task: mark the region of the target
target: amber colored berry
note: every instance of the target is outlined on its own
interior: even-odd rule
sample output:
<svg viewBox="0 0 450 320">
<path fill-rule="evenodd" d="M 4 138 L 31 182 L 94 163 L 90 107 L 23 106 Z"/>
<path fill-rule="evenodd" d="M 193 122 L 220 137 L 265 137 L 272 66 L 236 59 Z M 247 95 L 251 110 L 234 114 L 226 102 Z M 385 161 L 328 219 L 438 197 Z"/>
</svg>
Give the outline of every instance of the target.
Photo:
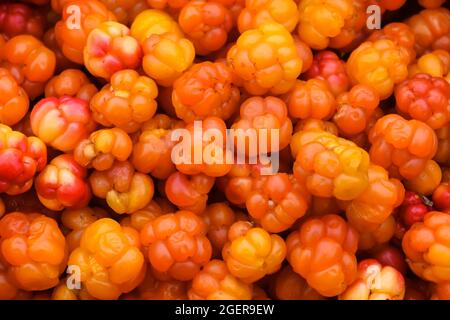
<svg viewBox="0 0 450 320">
<path fill-rule="evenodd" d="M 262 228 L 253 227 L 249 222 L 241 221 L 233 224 L 230 228 L 228 234 L 229 241 L 225 244 L 222 254 L 228 268 L 232 275 L 246 283 L 252 283 L 260 279 L 266 275 L 274 273 L 279 270 L 286 255 L 286 246 L 284 240 L 279 236 L 274 234 L 270 234 Z"/>
<path fill-rule="evenodd" d="M 282 25 L 273 23 L 265 23 L 255 29 L 248 30 L 241 34 L 236 43 L 227 53 L 227 60 L 233 71 L 244 81 L 244 87 L 250 94 L 259 95 L 268 93 L 275 94 L 283 94 L 290 90 L 294 84 L 302 69 L 302 61 L 297 52 L 294 40 L 291 35 Z M 283 52 L 278 51 L 282 46 Z"/>
<path fill-rule="evenodd" d="M 350 141 L 335 136 L 325 131 L 311 130 L 305 130 L 295 133 L 292 139 L 291 146 L 292 153 L 296 158 L 293 168 L 294 175 L 302 183 L 304 183 L 308 191 L 313 195 L 321 197 L 335 197 L 340 200 L 351 200 L 356 198 L 364 192 L 368 185 L 368 170 L 370 162 L 369 156 L 367 152 Z"/>
<path fill-rule="evenodd" d="M 58 97 L 69 96 L 79 98 L 88 101 L 91 99 L 94 94 L 98 92 L 96 87 L 87 77 L 83 72 L 77 69 L 67 69 L 57 75 L 51 78 L 47 83 L 45 87 L 45 97 Z"/>
<path fill-rule="evenodd" d="M 369 141 L 371 142 L 370 155 L 371 161 L 387 169 L 391 175 L 398 178 L 401 177 L 408 179 L 412 179 L 418 176 L 424 170 L 428 160 L 432 159 L 436 153 L 438 141 L 435 133 L 429 126 L 422 122 L 417 120 L 406 120 L 398 114 L 389 114 L 377 120 L 369 134 Z"/>
<path fill-rule="evenodd" d="M 381 39 L 373 42 L 369 41 L 364 42 L 356 49 L 352 52 L 347 62 L 347 72 L 353 84 L 364 84 L 373 87 L 379 95 L 381 100 L 388 98 L 392 94 L 395 85 L 407 78 L 408 74 L 407 66 L 410 61 L 410 58 L 407 49 L 388 39 Z"/>
<path fill-rule="evenodd" d="M 226 263 L 221 260 L 211 260 L 208 264 L 204 266 L 200 272 L 193 278 L 191 287 L 188 292 L 188 296 L 190 300 L 250 300 L 252 297 L 252 289 L 251 285 L 245 283 L 232 275 L 228 269 Z"/>
<path fill-rule="evenodd" d="M 204 119 L 205 117 L 212 116 L 218 117 L 224 120 L 228 119 L 236 112 L 240 97 L 240 93 L 233 81 L 233 76 L 230 68 L 226 65 L 219 62 L 213 63 L 208 61 L 193 65 L 192 67 L 185 72 L 175 81 L 172 94 L 172 100 L 177 116 L 187 122 Z"/>
<path fill-rule="evenodd" d="M 106 300 L 117 299 L 122 293 L 126 293 L 132 290 L 141 282 L 145 275 L 146 267 L 144 257 L 140 249 L 140 244 L 139 235 L 137 231 L 131 228 L 123 227 L 117 222 L 109 218 L 104 218 L 96 221 L 91 224 L 85 229 L 80 242 L 80 246 L 73 251 L 69 258 L 68 265 L 79 266 L 81 273 L 81 281 L 89 294 L 98 299 L 102 299 Z"/>
<path fill-rule="evenodd" d="M 45 290 L 53 287 L 57 285 L 59 281 L 59 276 L 64 270 L 66 266 L 67 255 L 65 239 L 55 220 L 38 213 L 32 213 L 26 214 L 19 212 L 15 212 L 4 215 L 0 221 L 0 237 L 1 249 L 0 249 L 2 260 L 6 262 L 7 271 L 6 275 L 13 285 L 23 290 L 34 291 Z"/>
<path fill-rule="evenodd" d="M 414 273 L 423 279 L 436 283 L 442 283 L 450 280 L 449 272 L 450 248 L 450 243 L 447 235 L 450 229 L 450 215 L 446 213 L 435 211 L 431 211 L 425 215 L 423 222 L 415 223 L 405 234 L 402 242 L 402 246 L 407 258 L 408 265 Z"/>
<path fill-rule="evenodd" d="M 102 171 L 95 170 L 89 177 L 90 186 L 94 195 L 102 199 L 105 199 L 110 208 L 114 210 L 117 214 L 132 213 L 143 208 L 151 201 L 154 193 L 154 185 L 152 179 L 147 175 L 137 172 L 129 161 L 115 161 L 113 165 L 108 170 Z"/>
<path fill-rule="evenodd" d="M 111 78 L 109 83 L 104 86 L 99 92 L 92 97 L 90 104 L 94 120 L 100 124 L 107 127 L 117 126 L 128 133 L 136 132 L 144 122 L 150 120 L 156 111 L 157 105 L 155 100 L 158 94 L 158 89 L 156 83 L 149 77 L 140 75 L 137 71 L 130 69 L 126 69 L 114 73 Z"/>
<path fill-rule="evenodd" d="M 295 179 L 293 175 L 289 175 L 284 172 L 269 176 L 263 175 L 253 181 L 253 186 L 252 190 L 248 196 L 246 202 L 246 207 L 250 216 L 260 223 L 263 228 L 269 232 L 277 233 L 286 230 L 292 226 L 296 220 L 302 217 L 306 212 L 309 202 L 309 194 L 304 186 Z"/>
<path fill-rule="evenodd" d="M 199 214 L 205 209 L 209 193 L 214 184 L 215 179 L 204 174 L 200 174 L 189 176 L 179 172 L 175 172 L 167 178 L 165 185 L 165 194 L 170 201 L 181 209 L 190 211 Z"/>
<path fill-rule="evenodd" d="M 355 255 L 358 244 L 358 233 L 339 216 L 335 215 L 327 215 L 320 218 L 312 219 L 305 222 L 301 225 L 300 229 L 291 233 L 287 239 L 287 258 L 294 271 L 306 279 L 307 283 L 320 294 L 327 297 L 331 297 L 342 293 L 357 278 L 357 263 Z"/>
<path fill-rule="evenodd" d="M 26 114 L 28 110 L 29 106 L 29 100 L 28 96 L 26 92 L 18 83 L 11 73 L 6 69 L 0 67 L 0 123 L 10 126 L 17 124 Z"/>
<path fill-rule="evenodd" d="M 168 273 L 173 279 L 185 281 L 193 279 L 196 274 L 200 271 L 200 267 L 205 265 L 210 260 L 212 252 L 211 244 L 206 235 L 206 225 L 200 217 L 189 211 L 179 211 L 175 213 L 166 214 L 155 219 L 146 224 L 141 231 L 141 239 L 142 243 L 147 249 L 147 256 L 153 268 L 160 272 Z"/>
<path fill-rule="evenodd" d="M 233 25 L 233 19 L 230 10 L 225 6 L 219 2 L 213 2 L 201 0 L 190 1 L 182 8 L 178 17 L 178 22 L 181 29 L 192 42 L 195 48 L 196 54 L 206 55 L 223 47 L 227 41 L 229 33 Z"/>
<path fill-rule="evenodd" d="M 74 157 L 77 162 L 84 167 L 90 168 L 91 167 L 101 171 L 111 168 L 115 160 L 124 161 L 131 155 L 133 148 L 132 140 L 131 139 L 126 132 L 119 128 L 113 128 L 109 129 L 103 129 L 93 132 L 88 139 L 85 139 L 79 142 L 74 151 Z"/>
</svg>

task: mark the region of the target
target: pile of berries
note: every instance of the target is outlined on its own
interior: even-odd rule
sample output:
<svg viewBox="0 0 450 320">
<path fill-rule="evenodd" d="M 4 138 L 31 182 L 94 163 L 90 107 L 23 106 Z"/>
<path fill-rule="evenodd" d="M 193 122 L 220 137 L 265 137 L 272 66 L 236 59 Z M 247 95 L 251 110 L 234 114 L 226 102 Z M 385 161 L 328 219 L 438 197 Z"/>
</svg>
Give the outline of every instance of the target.
<svg viewBox="0 0 450 320">
<path fill-rule="evenodd" d="M 450 299 L 450 11 L 445 0 L 7 0 L 0 3 L 0 299 L 44 299 L 67 300 L 90 299 L 329 299 L 352 300 Z M 246 135 L 234 135 L 235 150 L 218 137 L 228 137 L 229 128 Z M 173 156 L 190 140 L 183 162 Z M 214 132 L 214 139 L 196 134 L 199 127 L 205 132 Z M 186 161 L 208 153 L 209 161 Z M 366 9 L 378 5 L 381 17 Z M 276 169 L 266 160 L 278 158 Z M 380 19 L 379 29 L 368 22 Z"/>
</svg>

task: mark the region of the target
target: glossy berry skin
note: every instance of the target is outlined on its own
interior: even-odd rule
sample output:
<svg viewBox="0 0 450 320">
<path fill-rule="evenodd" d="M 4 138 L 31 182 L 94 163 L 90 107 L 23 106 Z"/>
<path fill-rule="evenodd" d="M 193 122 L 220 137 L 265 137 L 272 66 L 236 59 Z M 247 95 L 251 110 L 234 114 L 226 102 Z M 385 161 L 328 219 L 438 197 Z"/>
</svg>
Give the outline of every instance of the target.
<svg viewBox="0 0 450 320">
<path fill-rule="evenodd" d="M 351 1 L 347 0 L 339 1 L 329 1 L 309 0 L 299 2 L 299 22 L 298 33 L 301 39 L 307 43 L 311 48 L 320 50 L 327 47 L 342 48 L 349 44 L 356 36 L 356 31 L 361 29 L 364 25 L 363 1 Z"/>
<path fill-rule="evenodd" d="M 45 290 L 53 287 L 57 285 L 59 281 L 59 276 L 64 270 L 66 266 L 67 255 L 65 238 L 60 230 L 56 221 L 39 213 L 32 213 L 26 214 L 19 212 L 12 212 L 2 217 L 0 224 L 1 259 L 7 269 L 6 276 L 12 284 L 18 288 L 24 290 Z"/>
<path fill-rule="evenodd" d="M 170 201 L 181 209 L 191 211 L 199 215 L 206 207 L 206 203 L 208 199 L 208 194 L 214 185 L 215 179 L 204 174 L 198 174 L 189 176 L 177 171 L 168 177 L 165 183 L 165 194 Z"/>
<path fill-rule="evenodd" d="M 440 164 L 444 166 L 445 165 L 449 165 L 450 163 L 450 125 L 448 125 L 444 127 L 435 131 L 438 141 L 438 145 L 436 154 L 434 158 L 433 159 Z"/>
<path fill-rule="evenodd" d="M 404 188 L 402 184 L 399 180 L 393 178 L 389 178 L 388 172 L 383 168 L 379 166 L 371 164 L 368 170 L 368 187 L 346 207 L 346 213 L 349 223 L 357 230 L 361 232 L 373 232 L 389 218 L 395 208 L 399 206 L 402 202 L 404 197 Z"/>
<path fill-rule="evenodd" d="M 216 203 L 213 203 L 207 206 L 205 210 L 201 213 L 207 226 L 207 236 L 211 243 L 213 250 L 213 257 L 221 257 L 221 254 L 223 247 L 228 240 L 228 231 L 232 224 L 237 221 L 245 219 L 247 217 L 243 214 L 239 214 L 239 212 L 235 212 L 226 202 L 220 202 Z"/>
<path fill-rule="evenodd" d="M 425 215 L 430 211 L 431 211 L 431 207 L 426 205 L 421 197 L 417 193 L 410 191 L 405 191 L 405 197 L 399 212 L 401 220 L 408 229 L 416 222 L 422 222 Z M 438 209 L 445 209 L 437 206 Z M 435 189 L 438 190 L 439 187 Z"/>
<path fill-rule="evenodd" d="M 407 24 L 399 22 L 394 22 L 388 24 L 379 30 L 374 30 L 370 35 L 367 40 L 372 42 L 378 40 L 385 39 L 393 41 L 394 43 L 407 49 L 409 57 L 411 62 L 415 60 L 416 54 L 414 49 L 415 43 L 415 37 L 413 32 Z"/>
<path fill-rule="evenodd" d="M 299 230 L 295 231 L 289 235 L 286 242 L 287 248 L 287 258 L 294 271 L 306 279 L 308 285 L 314 289 L 320 294 L 326 297 L 331 297 L 340 294 L 356 279 L 357 273 L 357 263 L 355 255 L 358 244 L 358 233 L 339 216 L 335 215 L 325 215 L 325 216 L 308 220 L 302 224 Z"/>
<path fill-rule="evenodd" d="M 165 86 L 171 86 L 176 79 L 186 70 L 191 66 L 195 56 L 195 50 L 193 44 L 189 40 L 185 38 L 178 25 L 169 14 L 158 10 L 145 10 L 136 17 L 131 27 L 131 35 L 138 40 L 142 46 L 144 56 L 143 59 L 143 68 L 146 73 L 160 85 Z"/>
<path fill-rule="evenodd" d="M 42 13 L 39 12 L 31 7 L 21 3 L 5 3 L 0 5 L 0 33 L 9 38 L 22 34 L 27 34 L 32 35 L 38 38 L 42 38 L 45 27 L 45 19 Z"/>
<path fill-rule="evenodd" d="M 153 220 L 144 226 L 140 234 L 142 243 L 147 249 L 147 256 L 153 268 L 160 272 L 166 273 L 174 279 L 185 281 L 193 279 L 195 275 L 199 272 L 201 267 L 207 264 L 211 257 L 212 251 L 211 245 L 206 236 L 206 225 L 200 217 L 189 211 L 178 211 L 178 212 L 164 215 Z"/>
<path fill-rule="evenodd" d="M 101 0 L 101 2 L 105 4 L 108 9 L 114 14 L 119 22 L 124 24 L 129 25 L 133 22 L 136 16 L 143 11 L 149 8 L 146 0 Z"/>
<path fill-rule="evenodd" d="M 201 0 L 189 1 L 182 9 L 178 17 L 178 22 L 181 29 L 192 42 L 195 48 L 196 54 L 202 55 L 206 55 L 223 47 L 227 41 L 229 33 L 233 25 L 233 20 L 232 15 L 228 8 L 219 2 L 209 2 Z"/>
<path fill-rule="evenodd" d="M 0 300 L 16 300 L 21 299 L 22 295 L 26 295 L 24 292 L 17 288 L 13 282 L 8 276 L 8 264 L 0 260 Z"/>
<path fill-rule="evenodd" d="M 371 251 L 371 256 L 378 261 L 381 265 L 386 266 L 390 266 L 394 268 L 404 276 L 408 271 L 408 266 L 405 260 L 404 252 L 398 247 L 391 245 L 387 244 L 383 245 L 377 247 L 372 253 Z"/>
<path fill-rule="evenodd" d="M 229 151 L 226 144 L 227 135 L 225 122 L 221 119 L 217 117 L 208 117 L 203 120 L 199 126 L 194 123 L 190 123 L 186 126 L 182 136 L 182 143 L 178 142 L 173 150 L 172 161 L 176 163 L 176 168 L 181 172 L 185 174 L 193 175 L 202 173 L 208 176 L 215 177 L 224 176 L 230 171 L 231 167 L 230 161 L 226 161 Z M 198 152 L 201 152 L 201 161 L 197 161 L 198 156 Z M 200 127 L 202 131 L 202 135 L 199 131 Z M 212 136 L 207 137 L 210 133 Z M 197 137 L 201 136 L 201 140 Z M 179 134 L 177 139 L 180 139 Z"/>
<path fill-rule="evenodd" d="M 143 124 L 140 130 L 140 133 L 136 135 L 132 152 L 131 161 L 134 167 L 139 171 L 143 173 L 150 174 L 156 178 L 161 179 L 166 179 L 169 175 L 175 171 L 175 166 L 171 159 L 171 152 L 175 143 L 171 138 L 173 130 L 180 128 L 184 126 L 184 122 L 170 117 L 164 114 L 157 114 L 151 119 Z"/>
<path fill-rule="evenodd" d="M 434 77 L 443 77 L 450 84 L 450 52 L 445 50 L 439 49 L 428 53 L 424 54 L 417 59 L 414 63 L 410 65 L 408 69 L 409 75 L 411 77 L 419 73 L 425 73 L 430 75 Z"/>
<path fill-rule="evenodd" d="M 18 131 L 14 131 L 6 125 L 0 124 L 0 192 L 15 195 L 23 193 L 30 189 L 33 183 L 33 178 L 36 173 L 44 169 L 47 161 L 47 149 L 44 143 L 38 137 L 28 137 Z"/>
<path fill-rule="evenodd" d="M 435 9 L 426 9 L 411 17 L 406 22 L 412 30 L 416 39 L 415 50 L 419 55 L 423 54 L 426 50 L 431 49 L 431 50 L 442 49 L 448 51 L 450 50 L 450 26 L 448 23 L 450 16 L 450 11 L 445 8 L 439 8 Z"/>
<path fill-rule="evenodd" d="M 292 270 L 292 266 L 288 265 L 276 273 L 273 283 L 273 289 L 275 297 L 280 300 L 323 300 L 324 298 L 308 285 L 305 279 Z"/>
<path fill-rule="evenodd" d="M 14 77 L 27 93 L 31 100 L 42 94 L 44 90 L 45 82 L 52 77 L 55 69 L 56 62 L 54 53 L 50 50 L 39 40 L 33 36 L 29 35 L 19 35 L 6 42 L 0 56 L 0 67 L 7 69 Z"/>
<path fill-rule="evenodd" d="M 98 93 L 93 96 L 90 102 L 90 107 L 93 113 L 94 120 L 104 126 L 109 127 L 116 126 L 122 129 L 128 133 L 136 132 L 144 122 L 148 120 L 155 114 L 157 105 L 155 99 L 158 94 L 158 89 L 155 82 L 149 77 L 139 75 L 135 70 L 127 69 L 116 72 L 111 78 L 110 83 L 105 85 Z"/>
<path fill-rule="evenodd" d="M 250 222 L 241 221 L 233 224 L 230 228 L 228 234 L 229 241 L 225 245 L 222 252 L 223 258 L 231 274 L 245 283 L 253 283 L 266 275 L 274 273 L 279 270 L 286 255 L 286 246 L 283 238 L 277 235 L 268 233 L 264 229 L 252 226 Z"/>
<path fill-rule="evenodd" d="M 106 200 L 109 207 L 115 212 L 119 214 L 129 214 L 145 207 L 152 199 L 154 192 L 154 185 L 152 179 L 146 175 L 135 171 L 134 167 L 127 161 L 115 161 L 112 167 L 104 171 L 95 171 L 90 175 L 89 180 L 92 191 L 95 196 Z"/>
<path fill-rule="evenodd" d="M 51 78 L 47 83 L 45 87 L 45 97 L 53 97 L 60 98 L 66 96 L 74 97 L 88 101 L 94 96 L 98 91 L 96 87 L 87 77 L 83 72 L 77 69 L 67 69 L 59 74 Z"/>
<path fill-rule="evenodd" d="M 183 35 L 178 25 L 171 15 L 161 10 L 148 9 L 142 12 L 135 18 L 131 26 L 131 35 L 136 39 L 142 44 L 146 39 L 153 35 L 161 35 L 167 33 L 174 34 L 181 38 Z"/>
<path fill-rule="evenodd" d="M 114 21 L 105 21 L 92 30 L 87 37 L 86 44 L 83 51 L 84 63 L 89 72 L 94 76 L 101 77 L 108 80 L 112 75 L 118 71 L 126 69 L 135 69 L 141 64 L 142 50 L 137 40 L 131 36 L 130 29 L 124 25 Z"/>
<path fill-rule="evenodd" d="M 250 216 L 256 220 L 267 232 L 278 233 L 286 230 L 292 226 L 296 220 L 305 215 L 309 202 L 309 195 L 305 187 L 292 176 L 285 173 L 280 173 L 268 176 L 264 175 L 258 178 L 253 181 L 253 188 L 246 201 L 246 207 Z"/>
<path fill-rule="evenodd" d="M 450 209 L 450 188 L 448 184 L 448 182 L 442 182 L 434 191 L 432 195 L 433 204 L 436 209 L 446 212 Z"/>
<path fill-rule="evenodd" d="M 73 150 L 80 141 L 86 138 L 95 128 L 96 124 L 89 109 L 88 103 L 84 100 L 67 96 L 59 98 L 51 97 L 40 100 L 34 107 L 31 113 L 30 120 L 33 133 L 41 139 L 42 141 L 56 149 L 66 152 Z"/>
<path fill-rule="evenodd" d="M 392 176 L 397 177 L 402 177 L 408 179 L 412 179 L 418 176 L 422 172 L 426 165 L 427 161 L 435 155 L 437 147 L 437 139 L 433 130 L 421 121 L 413 120 L 406 120 L 400 116 L 395 114 L 390 114 L 379 119 L 369 133 L 369 140 L 372 145 L 370 149 L 370 155 L 371 161 L 387 169 Z"/>
<path fill-rule="evenodd" d="M 63 278 L 57 286 L 53 288 L 51 293 L 51 297 L 44 297 L 43 300 L 64 300 L 62 301 L 71 300 L 69 301 L 76 300 L 98 300 L 90 295 L 87 291 L 82 285 L 80 289 L 70 289 L 67 284 L 68 278 Z"/>
<path fill-rule="evenodd" d="M 243 80 L 243 84 L 246 91 L 253 95 L 274 94 L 283 94 L 290 90 L 294 84 L 302 69 L 302 61 L 297 52 L 294 41 L 291 35 L 282 25 L 271 23 L 265 23 L 255 29 L 248 30 L 240 35 L 235 45 L 231 47 L 227 54 L 227 61 L 237 76 Z M 283 48 L 283 52 L 279 52 L 279 48 Z"/>
<path fill-rule="evenodd" d="M 441 181 L 442 177 L 442 172 L 440 166 L 436 162 L 432 160 L 428 160 L 426 163 L 424 168 L 420 174 L 414 178 L 407 181 L 405 181 L 405 187 L 411 190 L 424 195 L 431 195 L 436 188 L 437 188 Z"/>
<path fill-rule="evenodd" d="M 336 109 L 336 102 L 334 96 L 325 80 L 317 79 L 312 79 L 305 81 L 297 80 L 294 87 L 289 92 L 283 96 L 287 106 L 291 118 L 302 119 L 311 119 L 326 120 L 332 117 Z"/>
<path fill-rule="evenodd" d="M 407 78 L 408 73 L 407 66 L 410 61 L 408 53 L 405 47 L 401 46 L 390 40 L 381 39 L 373 42 L 367 41 L 363 43 L 356 49 L 352 52 L 347 62 L 347 72 L 353 84 L 364 84 L 370 86 L 378 92 L 381 100 L 388 98 L 392 94 L 395 85 Z"/>
<path fill-rule="evenodd" d="M 288 115 L 288 110 L 285 103 L 279 98 L 271 96 L 263 97 L 254 96 L 244 101 L 240 107 L 240 117 L 236 119 L 231 128 L 235 130 L 243 129 L 244 134 L 247 129 L 256 130 L 256 141 L 252 141 L 251 136 L 246 135 L 244 140 L 246 149 L 242 151 L 242 147 L 237 140 L 235 144 L 238 152 L 245 152 L 246 156 L 251 157 L 257 154 L 274 151 L 278 151 L 289 145 L 292 133 L 292 123 Z M 272 135 L 271 130 L 278 130 L 278 142 L 272 143 Z M 240 134 L 237 134 L 237 138 L 240 138 Z M 266 140 L 266 144 L 261 142 Z M 257 148 L 249 148 L 254 146 Z"/>
<path fill-rule="evenodd" d="M 10 126 L 14 125 L 20 121 L 24 117 L 28 110 L 29 106 L 29 101 L 28 96 L 24 89 L 18 84 L 16 80 L 10 72 L 6 69 L 0 67 L 0 123 Z"/>
<path fill-rule="evenodd" d="M 327 121 L 315 119 L 308 119 L 304 120 L 299 120 L 294 128 L 294 133 L 301 131 L 307 130 L 325 131 L 337 136 L 339 134 L 338 129 L 338 127 L 331 121 Z"/>
<path fill-rule="evenodd" d="M 334 123 L 338 126 L 340 134 L 345 137 L 353 137 L 364 132 L 368 126 L 373 113 L 378 106 L 380 101 L 378 93 L 369 86 L 360 84 L 351 88 L 349 92 L 342 93 L 337 98 L 337 111 L 333 118 Z"/>
<path fill-rule="evenodd" d="M 405 281 L 401 273 L 391 266 L 382 266 L 376 259 L 367 259 L 359 262 L 358 267 L 357 278 L 343 293 L 339 295 L 339 300 L 403 300 L 405 292 Z"/>
<path fill-rule="evenodd" d="M 177 209 L 167 199 L 163 198 L 159 198 L 155 199 L 152 199 L 148 205 L 143 208 L 132 213 L 120 220 L 120 225 L 130 227 L 135 229 L 140 232 L 146 224 L 156 218 L 165 214 L 174 212 Z"/>
<path fill-rule="evenodd" d="M 141 43 L 143 51 L 143 68 L 146 74 L 156 81 L 160 86 L 172 86 L 175 80 L 186 70 L 192 65 L 195 57 L 195 50 L 193 45 L 190 40 L 181 36 L 175 32 L 172 33 L 168 32 L 161 34 L 152 34 Z"/>
<path fill-rule="evenodd" d="M 238 22 L 237 20 L 239 32 L 242 33 L 248 30 L 257 28 L 263 24 L 269 22 L 278 23 L 282 25 L 290 32 L 294 31 L 299 19 L 299 16 L 296 1 L 292 0 L 277 0 L 273 1 L 267 0 L 245 0 L 245 6 L 239 15 Z"/>
<path fill-rule="evenodd" d="M 226 263 L 221 260 L 215 260 L 217 259 L 209 261 L 198 274 L 193 278 L 191 287 L 188 292 L 188 296 L 190 300 L 251 300 L 252 296 L 252 286 L 243 282 L 232 275 L 228 269 Z"/>
<path fill-rule="evenodd" d="M 295 46 L 296 46 L 298 56 L 302 59 L 303 64 L 302 65 L 302 69 L 301 73 L 305 72 L 312 66 L 313 62 L 313 53 L 311 49 L 306 43 L 299 39 L 300 38 L 296 35 L 293 36 Z"/>
<path fill-rule="evenodd" d="M 232 15 L 234 25 L 236 25 L 239 16 L 245 6 L 245 0 L 214 0 L 222 4 L 229 9 Z"/>
<path fill-rule="evenodd" d="M 74 150 L 74 159 L 82 166 L 88 168 L 93 168 L 100 171 L 107 170 L 112 167 L 115 160 L 124 161 L 131 155 L 133 148 L 132 140 L 131 139 L 126 132 L 119 128 L 112 128 L 110 129 L 102 129 L 93 132 L 88 139 L 81 140 Z"/>
<path fill-rule="evenodd" d="M 251 165 L 246 163 L 244 164 L 233 164 L 229 173 L 225 176 L 217 179 L 217 185 L 220 190 L 224 192 L 225 196 L 229 202 L 240 207 L 244 207 L 247 199 L 252 189 L 254 177 L 255 178 L 260 176 L 261 165 L 257 164 Z"/>
<path fill-rule="evenodd" d="M 291 149 L 293 154 L 296 158 L 293 168 L 294 176 L 302 183 L 304 183 L 308 191 L 313 195 L 321 197 L 335 197 L 340 200 L 351 200 L 356 198 L 362 194 L 369 184 L 368 172 L 370 160 L 367 152 L 357 146 L 352 142 L 335 136 L 325 131 L 309 130 L 304 130 L 294 134 L 291 144 Z"/>
<path fill-rule="evenodd" d="M 450 120 L 450 84 L 442 78 L 438 77 L 433 77 L 427 74 L 416 74 L 416 75 L 398 85 L 395 90 L 396 106 L 399 113 L 407 115 L 410 118 L 424 122 L 434 129 L 438 129 L 444 127 Z"/>
<path fill-rule="evenodd" d="M 61 20 L 56 23 L 55 28 L 55 35 L 58 43 L 61 48 L 64 55 L 71 61 L 82 64 L 84 60 L 83 55 L 83 50 L 86 45 L 87 39 L 91 31 L 105 21 L 116 21 L 115 16 L 108 10 L 104 4 L 97 0 L 90 1 L 76 0 L 71 0 L 64 3 Z M 72 6 L 78 6 L 79 10 L 79 26 L 73 27 L 73 11 L 68 9 Z"/>
<path fill-rule="evenodd" d="M 396 221 L 393 215 L 389 215 L 384 221 L 378 224 L 374 224 L 368 229 L 372 231 L 359 231 L 360 238 L 359 236 L 358 250 L 364 251 L 374 249 L 389 242 L 394 236 L 396 231 Z M 354 224 L 357 225 L 357 223 Z"/>
<path fill-rule="evenodd" d="M 96 221 L 102 218 L 107 218 L 108 216 L 107 212 L 103 209 L 98 207 L 82 207 L 84 208 L 73 209 L 69 208 L 64 210 L 61 215 L 61 220 L 62 224 L 67 230 L 65 233 L 66 241 L 70 252 L 71 252 L 80 246 L 80 241 L 85 229 L 90 225 Z"/>
<path fill-rule="evenodd" d="M 315 53 L 312 64 L 305 74 L 306 79 L 311 79 L 316 78 L 324 80 L 328 83 L 330 89 L 333 93 L 336 96 L 348 90 L 350 86 L 350 81 L 348 76 L 346 72 L 345 62 L 338 57 L 334 52 L 326 50 Z"/>
<path fill-rule="evenodd" d="M 56 66 L 55 71 L 60 73 L 66 69 L 72 68 L 76 68 L 78 65 L 74 62 L 68 59 L 62 52 L 61 48 L 60 48 L 55 35 L 54 27 L 49 29 L 48 29 L 44 35 L 42 40 L 46 47 L 50 49 L 55 55 L 56 62 Z"/>
<path fill-rule="evenodd" d="M 449 243 L 447 235 L 450 227 L 450 215 L 439 211 L 431 211 L 425 215 L 423 222 L 415 223 L 405 234 L 402 241 L 402 248 L 406 255 L 408 264 L 412 271 L 421 278 L 436 283 L 441 283 L 450 280 L 449 272 Z"/>
<path fill-rule="evenodd" d="M 208 61 L 194 65 L 180 76 L 174 83 L 172 95 L 172 102 L 174 106 L 177 117 L 189 123 L 195 120 L 199 120 L 209 116 L 213 116 L 218 117 L 224 120 L 228 119 L 236 112 L 240 98 L 240 92 L 234 82 L 232 73 L 230 68 L 223 63 L 217 62 L 213 63 Z"/>
<path fill-rule="evenodd" d="M 40 201 L 43 205 L 52 210 L 59 211 L 65 208 L 80 208 L 86 206 L 91 198 L 91 192 L 88 184 L 85 180 L 87 176 L 86 169 L 79 165 L 70 154 L 63 154 L 53 159 L 43 170 L 37 177 L 35 183 L 35 188 Z"/>
<path fill-rule="evenodd" d="M 81 282 L 89 294 L 98 299 L 109 300 L 117 299 L 123 293 L 130 292 L 141 282 L 145 275 L 146 270 L 144 257 L 140 250 L 140 244 L 139 235 L 137 231 L 131 228 L 123 227 L 117 222 L 109 218 L 102 218 L 92 223 L 85 229 L 80 242 L 80 246 L 71 253 L 69 258 L 68 265 L 74 265 L 79 267 L 81 271 Z"/>
</svg>

